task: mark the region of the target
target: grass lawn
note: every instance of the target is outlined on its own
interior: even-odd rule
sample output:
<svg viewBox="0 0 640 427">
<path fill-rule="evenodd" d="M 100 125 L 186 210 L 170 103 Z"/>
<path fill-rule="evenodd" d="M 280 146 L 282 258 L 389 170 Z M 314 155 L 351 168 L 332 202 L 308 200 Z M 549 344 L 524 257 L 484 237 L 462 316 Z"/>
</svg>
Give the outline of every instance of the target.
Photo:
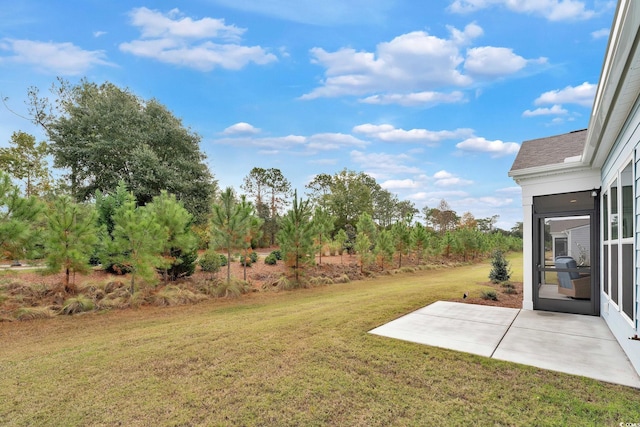
<svg viewBox="0 0 640 427">
<path fill-rule="evenodd" d="M 465 290 L 478 295 L 491 267 L 486 263 L 450 269 L 431 270 L 291 292 L 260 292 L 235 300 L 208 301 L 194 306 L 137 309 L 23 322 L 0 323 L 0 425 L 155 425 L 346 425 L 618 425 L 622 422 L 640 422 L 640 391 L 583 378 L 451 351 L 370 335 L 367 331 L 417 308 L 442 299 L 459 298 Z M 521 254 L 511 258 L 516 278 L 521 275 Z"/>
</svg>

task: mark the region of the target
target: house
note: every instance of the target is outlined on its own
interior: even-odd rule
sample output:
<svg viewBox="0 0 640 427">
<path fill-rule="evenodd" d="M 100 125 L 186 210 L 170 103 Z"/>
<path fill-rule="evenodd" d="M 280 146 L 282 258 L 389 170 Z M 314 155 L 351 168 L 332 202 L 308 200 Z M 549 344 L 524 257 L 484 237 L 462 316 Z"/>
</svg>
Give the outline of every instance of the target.
<svg viewBox="0 0 640 427">
<path fill-rule="evenodd" d="M 588 129 L 524 142 L 508 174 L 522 187 L 524 249 L 524 274 L 523 309 L 555 311 L 600 316 L 604 319 L 636 370 L 640 373 L 640 346 L 638 317 L 640 294 L 640 192 L 640 5 L 637 0 L 619 0 L 596 93 Z M 568 274 L 580 278 L 585 287 L 578 298 L 560 293 L 560 277 Z M 557 262 L 573 258 L 575 263 Z"/>
</svg>

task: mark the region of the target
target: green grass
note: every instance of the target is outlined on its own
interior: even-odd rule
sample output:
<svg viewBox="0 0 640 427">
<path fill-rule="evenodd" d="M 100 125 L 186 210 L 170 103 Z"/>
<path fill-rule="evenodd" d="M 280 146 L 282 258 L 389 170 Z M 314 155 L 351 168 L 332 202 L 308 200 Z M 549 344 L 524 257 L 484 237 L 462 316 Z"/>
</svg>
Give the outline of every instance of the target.
<svg viewBox="0 0 640 427">
<path fill-rule="evenodd" d="M 438 300 L 461 296 L 466 290 L 479 295 L 491 267 L 488 263 L 449 269 L 427 270 L 375 279 L 285 292 L 252 293 L 235 300 L 206 302 L 191 306 L 126 310 L 25 322 L 0 323 L 0 425 L 158 425 L 294 425 L 299 426 L 334 425 L 356 426 L 419 425 L 611 425 L 640 421 L 639 390 L 457 352 L 370 335 L 367 331 L 406 313 Z M 521 277 L 520 258 L 512 259 L 515 281 Z"/>
</svg>

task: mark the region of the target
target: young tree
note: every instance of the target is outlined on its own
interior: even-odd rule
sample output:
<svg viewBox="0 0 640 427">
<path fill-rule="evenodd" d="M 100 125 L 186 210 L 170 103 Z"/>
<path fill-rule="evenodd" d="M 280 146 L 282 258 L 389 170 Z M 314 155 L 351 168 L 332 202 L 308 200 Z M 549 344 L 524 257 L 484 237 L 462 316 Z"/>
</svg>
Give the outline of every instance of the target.
<svg viewBox="0 0 640 427">
<path fill-rule="evenodd" d="M 135 293 L 135 280 L 138 275 L 145 280 L 151 280 L 155 274 L 155 269 L 163 266 L 164 262 L 161 252 L 167 237 L 166 231 L 159 225 L 153 212 L 146 207 L 137 207 L 132 194 L 127 201 L 115 211 L 113 219 L 114 223 L 113 240 L 109 244 L 113 248 L 109 251 L 113 256 L 112 263 L 117 263 L 125 266 L 131 273 L 130 294 Z"/>
<path fill-rule="evenodd" d="M 192 216 L 176 198 L 174 194 L 169 194 L 166 190 L 162 190 L 160 195 L 153 198 L 153 201 L 147 207 L 165 233 L 167 237 L 162 243 L 161 252 L 164 262 L 162 267 L 165 284 L 170 280 L 174 280 L 179 277 L 191 275 L 195 269 L 195 262 L 197 258 L 197 240 L 195 235 L 191 230 Z"/>
<path fill-rule="evenodd" d="M 361 273 L 364 273 L 364 269 L 372 263 L 373 255 L 371 251 L 372 242 L 367 234 L 363 232 L 359 232 L 356 237 L 354 246 L 355 250 L 360 258 L 360 269 Z"/>
<path fill-rule="evenodd" d="M 392 261 L 393 255 L 395 250 L 394 245 L 393 237 L 390 231 L 386 230 L 382 230 L 377 236 L 376 241 L 376 253 L 380 261 L 380 266 L 384 271 L 385 261 L 389 263 Z"/>
<path fill-rule="evenodd" d="M 249 251 L 252 246 L 252 242 L 261 238 L 262 234 L 262 228 L 264 221 L 260 218 L 256 216 L 253 204 L 245 199 L 247 198 L 243 195 L 240 202 L 240 206 L 242 210 L 248 212 L 248 216 L 246 228 L 242 246 L 243 248 L 243 277 L 246 282 L 247 278 L 246 270 L 250 260 Z"/>
<path fill-rule="evenodd" d="M 29 249 L 34 246 L 36 237 L 35 228 L 35 221 L 41 210 L 41 204 L 33 197 L 25 198 L 21 196 L 18 188 L 13 185 L 8 175 L 0 170 L 0 259 L 7 259 L 16 260 L 27 258 L 29 253 Z"/>
<path fill-rule="evenodd" d="M 311 217 L 311 210 L 308 200 L 302 200 L 298 201 L 297 195 L 297 191 L 294 192 L 293 206 L 282 219 L 281 227 L 277 235 L 277 240 L 280 245 L 284 259 L 288 266 L 293 269 L 295 282 L 300 284 L 300 270 L 307 265 L 313 263 L 314 259 L 314 247 L 313 240 L 315 232 L 313 223 Z"/>
<path fill-rule="evenodd" d="M 51 272 L 58 273 L 62 267 L 65 273 L 65 288 L 69 288 L 70 282 L 70 273 L 85 272 L 89 270 L 89 261 L 98 240 L 96 221 L 97 217 L 95 209 L 89 206 L 75 203 L 70 196 L 64 195 L 56 198 L 47 211 L 47 222 L 48 226 L 45 239 L 45 249 L 47 266 Z"/>
<path fill-rule="evenodd" d="M 340 257 L 341 257 L 341 264 L 342 262 L 342 256 L 345 248 L 345 244 L 348 238 L 346 231 L 344 229 L 340 229 L 336 234 L 334 241 L 338 244 Z"/>
<path fill-rule="evenodd" d="M 430 237 L 429 233 L 425 227 L 420 223 L 416 223 L 411 231 L 411 245 L 416 254 L 419 264 L 421 264 L 423 258 L 427 252 L 429 248 L 430 241 Z"/>
<path fill-rule="evenodd" d="M 211 241 L 214 247 L 220 249 L 226 249 L 228 262 L 227 265 L 227 283 L 231 283 L 230 264 L 232 250 L 242 248 L 247 231 L 250 215 L 250 211 L 237 202 L 233 188 L 227 187 L 220 196 L 220 201 L 212 206 L 211 229 Z"/>
<path fill-rule="evenodd" d="M 16 179 L 23 181 L 26 197 L 35 196 L 42 196 L 51 188 L 51 178 L 46 158 L 48 152 L 48 148 L 45 142 L 36 143 L 35 137 L 22 131 L 18 131 L 13 133 L 10 141 L 11 147 L 5 148 L 0 148 L 0 170 L 4 170 Z"/>
<path fill-rule="evenodd" d="M 313 222 L 315 233 L 315 239 L 319 257 L 319 265 L 322 261 L 323 246 L 325 242 L 330 239 L 330 234 L 333 229 L 333 224 L 334 220 L 327 211 L 318 206 L 315 209 L 313 216 Z"/>
<path fill-rule="evenodd" d="M 275 244 L 275 239 L 278 229 L 278 219 L 280 216 L 280 212 L 286 204 L 288 198 L 291 194 L 291 183 L 284 177 L 279 169 L 271 168 L 266 170 L 266 183 L 269 200 L 270 216 L 269 221 L 265 223 L 267 225 L 268 231 L 271 237 L 271 244 Z"/>
<path fill-rule="evenodd" d="M 391 229 L 391 233 L 393 240 L 395 250 L 398 254 L 398 268 L 402 268 L 402 256 L 408 253 L 411 245 L 411 230 L 407 223 L 403 221 L 398 222 L 394 223 Z"/>
</svg>

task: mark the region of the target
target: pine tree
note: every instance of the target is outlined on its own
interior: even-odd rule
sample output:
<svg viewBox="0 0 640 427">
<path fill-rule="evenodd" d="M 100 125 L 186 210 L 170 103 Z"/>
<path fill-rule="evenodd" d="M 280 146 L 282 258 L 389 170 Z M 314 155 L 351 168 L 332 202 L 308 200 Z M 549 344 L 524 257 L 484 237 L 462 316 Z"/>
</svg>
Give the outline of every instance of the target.
<svg viewBox="0 0 640 427">
<path fill-rule="evenodd" d="M 306 265 L 313 263 L 314 259 L 314 247 L 313 240 L 315 232 L 313 223 L 311 219 L 311 209 L 308 201 L 297 199 L 297 190 L 294 194 L 293 206 L 282 219 L 281 227 L 277 235 L 277 240 L 280 245 L 283 257 L 288 266 L 293 269 L 295 283 L 300 284 L 300 270 Z"/>
<path fill-rule="evenodd" d="M 329 235 L 333 228 L 334 220 L 327 211 L 318 206 L 315 210 L 313 216 L 313 223 L 315 234 L 315 240 L 319 258 L 319 264 L 321 264 L 322 260 L 323 247 L 325 242 L 330 239 Z"/>
<path fill-rule="evenodd" d="M 18 260 L 29 256 L 29 249 L 34 246 L 36 236 L 34 224 L 41 210 L 41 205 L 34 197 L 24 198 L 20 195 L 19 189 L 13 185 L 8 175 L 0 170 L 0 259 L 5 259 Z"/>
<path fill-rule="evenodd" d="M 177 201 L 175 195 L 162 190 L 160 195 L 155 197 L 147 207 L 155 216 L 156 220 L 166 233 L 167 237 L 163 242 L 161 250 L 164 261 L 163 270 L 164 281 L 173 280 L 183 275 L 189 275 L 193 273 L 197 256 L 197 240 L 195 235 L 191 230 L 192 216 L 183 206 L 181 202 Z"/>
<path fill-rule="evenodd" d="M 56 273 L 63 267 L 65 274 L 65 287 L 68 288 L 70 283 L 70 273 L 89 271 L 89 261 L 98 240 L 96 222 L 97 216 L 94 208 L 74 202 L 71 197 L 64 195 L 57 198 L 50 207 L 47 213 L 48 227 L 46 233 L 45 248 L 47 265 L 50 271 Z"/>
<path fill-rule="evenodd" d="M 428 250 L 430 241 L 430 236 L 426 228 L 420 223 L 416 223 L 413 228 L 411 232 L 411 241 L 412 247 L 416 254 L 419 263 L 421 263 L 423 258 L 425 254 Z"/>
<path fill-rule="evenodd" d="M 227 259 L 230 261 L 232 250 L 242 248 L 249 223 L 250 211 L 236 201 L 233 188 L 227 187 L 220 197 L 220 201 L 212 206 L 211 229 L 211 241 L 214 247 L 220 249 L 226 249 L 227 253 Z M 227 283 L 231 283 L 230 265 L 229 261 L 227 264 Z"/>
<path fill-rule="evenodd" d="M 135 280 L 138 275 L 145 280 L 151 280 L 154 276 L 156 268 L 163 266 L 163 260 L 160 256 L 164 243 L 167 239 L 166 231 L 159 225 L 153 212 L 145 207 L 137 207 L 132 194 L 121 207 L 116 210 L 113 218 L 114 224 L 112 247 L 111 253 L 115 254 L 114 262 L 127 266 L 131 273 L 130 294 L 135 293 Z"/>
<path fill-rule="evenodd" d="M 489 277 L 493 283 L 497 283 L 504 282 L 508 281 L 511 276 L 511 273 L 508 260 L 505 259 L 501 250 L 495 250 L 492 256 L 492 269 L 490 272 Z"/>
<path fill-rule="evenodd" d="M 387 230 L 382 230 L 378 235 L 376 239 L 376 247 L 375 249 L 381 263 L 381 268 L 384 270 L 385 261 L 391 262 L 393 255 L 395 251 L 393 237 L 391 233 Z"/>
<path fill-rule="evenodd" d="M 407 254 L 411 245 L 411 230 L 408 225 L 405 221 L 400 221 L 392 225 L 391 232 L 395 249 L 398 254 L 398 268 L 402 268 L 402 255 Z"/>
</svg>

